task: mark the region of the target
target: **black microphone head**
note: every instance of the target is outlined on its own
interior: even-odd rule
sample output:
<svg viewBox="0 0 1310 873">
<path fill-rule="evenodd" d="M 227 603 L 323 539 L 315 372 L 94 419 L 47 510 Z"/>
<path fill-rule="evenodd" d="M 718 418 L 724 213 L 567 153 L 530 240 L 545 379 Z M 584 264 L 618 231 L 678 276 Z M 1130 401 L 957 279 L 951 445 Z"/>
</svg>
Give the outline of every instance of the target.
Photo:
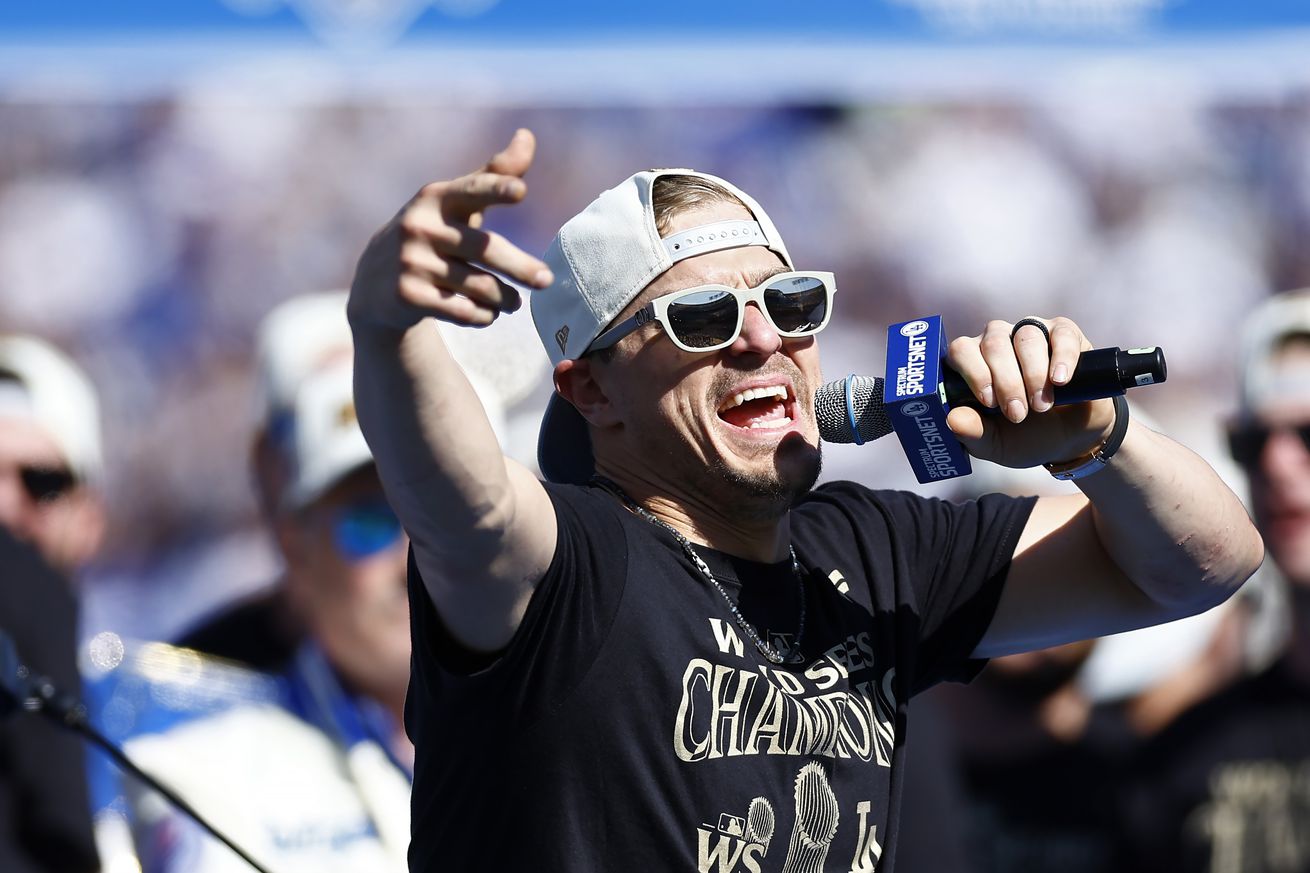
<svg viewBox="0 0 1310 873">
<path fill-rule="evenodd" d="M 893 430 L 883 401 L 883 378 L 853 375 L 822 385 L 815 393 L 815 411 L 821 440 L 833 443 L 861 443 L 880 438 Z M 850 402 L 848 407 L 848 387 L 850 394 Z M 852 413 L 855 421 L 852 428 Z"/>
<path fill-rule="evenodd" d="M 1125 389 L 1129 388 L 1163 383 L 1167 378 L 1167 366 L 1162 349 L 1157 346 L 1124 350 L 1117 350 L 1116 363 L 1120 375 L 1121 387 Z"/>
</svg>

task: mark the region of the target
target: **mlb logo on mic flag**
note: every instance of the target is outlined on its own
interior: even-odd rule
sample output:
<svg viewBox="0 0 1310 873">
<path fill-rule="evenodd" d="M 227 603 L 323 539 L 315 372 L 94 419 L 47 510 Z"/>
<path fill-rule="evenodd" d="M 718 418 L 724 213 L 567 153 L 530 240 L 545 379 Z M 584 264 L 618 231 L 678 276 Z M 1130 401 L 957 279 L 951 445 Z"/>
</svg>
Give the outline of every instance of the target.
<svg viewBox="0 0 1310 873">
<path fill-rule="evenodd" d="M 884 400 L 890 421 L 920 484 L 953 478 L 971 473 L 970 457 L 946 426 L 946 416 L 949 410 L 941 390 L 941 369 L 946 350 L 941 316 L 932 316 L 891 325 L 888 330 L 886 378 L 884 382 Z"/>
</svg>

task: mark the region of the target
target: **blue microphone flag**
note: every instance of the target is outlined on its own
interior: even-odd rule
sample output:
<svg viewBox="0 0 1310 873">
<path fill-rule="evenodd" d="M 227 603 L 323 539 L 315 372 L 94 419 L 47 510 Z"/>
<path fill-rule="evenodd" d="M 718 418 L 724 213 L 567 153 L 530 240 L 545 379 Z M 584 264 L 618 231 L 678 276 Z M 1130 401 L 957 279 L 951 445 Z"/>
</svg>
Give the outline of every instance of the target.
<svg viewBox="0 0 1310 873">
<path fill-rule="evenodd" d="M 941 386 L 941 368 L 947 350 L 941 315 L 891 325 L 888 330 L 886 378 L 884 382 L 884 401 L 892 427 L 901 443 L 919 483 L 937 482 L 971 473 L 970 457 L 946 425 L 946 416 L 949 411 Z"/>
</svg>

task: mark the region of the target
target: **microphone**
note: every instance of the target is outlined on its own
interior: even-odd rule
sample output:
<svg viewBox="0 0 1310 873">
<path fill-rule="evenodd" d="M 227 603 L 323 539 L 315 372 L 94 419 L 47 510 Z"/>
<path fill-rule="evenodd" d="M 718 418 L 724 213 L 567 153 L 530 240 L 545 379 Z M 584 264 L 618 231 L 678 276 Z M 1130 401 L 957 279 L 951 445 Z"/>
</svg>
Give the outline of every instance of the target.
<svg viewBox="0 0 1310 873">
<path fill-rule="evenodd" d="M 1067 384 L 1053 388 L 1053 405 L 1068 405 L 1121 395 L 1128 388 L 1164 382 L 1167 376 L 1167 367 L 1162 350 L 1157 347 L 1124 350 L 1114 346 L 1081 352 L 1073 377 Z M 893 431 L 883 398 L 884 380 L 880 377 L 853 375 L 826 383 L 816 391 L 815 404 L 821 439 L 827 442 L 863 444 Z M 948 407 L 966 406 L 988 414 L 998 414 L 1000 409 L 986 406 L 979 401 L 960 374 L 943 364 L 940 388 Z M 853 428 L 847 414 L 846 395 L 848 381 L 852 385 L 856 414 Z"/>
<path fill-rule="evenodd" d="M 962 376 L 945 365 L 945 340 L 939 315 L 891 326 L 889 332 L 887 373 L 894 383 L 879 377 L 853 375 L 824 384 L 815 393 L 815 410 L 821 438 L 824 442 L 861 444 L 897 431 L 921 484 L 970 473 L 968 457 L 945 425 L 945 413 L 957 406 L 967 406 L 991 415 L 1000 411 L 983 405 L 974 395 Z M 1124 394 L 1128 388 L 1161 383 L 1168 377 L 1163 351 L 1157 347 L 1125 349 L 1114 347 L 1082 351 L 1070 382 L 1053 390 L 1054 405 L 1075 404 Z M 929 346 L 936 346 L 936 355 L 928 354 Z"/>
</svg>

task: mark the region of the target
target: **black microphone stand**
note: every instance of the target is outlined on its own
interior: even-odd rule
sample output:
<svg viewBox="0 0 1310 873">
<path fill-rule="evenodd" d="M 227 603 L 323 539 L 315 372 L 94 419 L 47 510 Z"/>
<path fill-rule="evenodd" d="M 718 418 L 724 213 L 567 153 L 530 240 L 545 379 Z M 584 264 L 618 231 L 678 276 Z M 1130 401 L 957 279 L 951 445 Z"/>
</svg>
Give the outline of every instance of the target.
<svg viewBox="0 0 1310 873">
<path fill-rule="evenodd" d="M 33 675 L 19 660 L 13 641 L 4 631 L 0 631 L 0 719 L 20 710 L 42 714 L 61 726 L 74 732 L 103 750 L 124 770 L 160 794 L 260 873 L 272 873 L 238 845 L 209 822 L 184 799 L 133 763 L 121 750 L 90 723 L 86 708 L 75 696 L 61 692 L 47 677 Z"/>
</svg>

